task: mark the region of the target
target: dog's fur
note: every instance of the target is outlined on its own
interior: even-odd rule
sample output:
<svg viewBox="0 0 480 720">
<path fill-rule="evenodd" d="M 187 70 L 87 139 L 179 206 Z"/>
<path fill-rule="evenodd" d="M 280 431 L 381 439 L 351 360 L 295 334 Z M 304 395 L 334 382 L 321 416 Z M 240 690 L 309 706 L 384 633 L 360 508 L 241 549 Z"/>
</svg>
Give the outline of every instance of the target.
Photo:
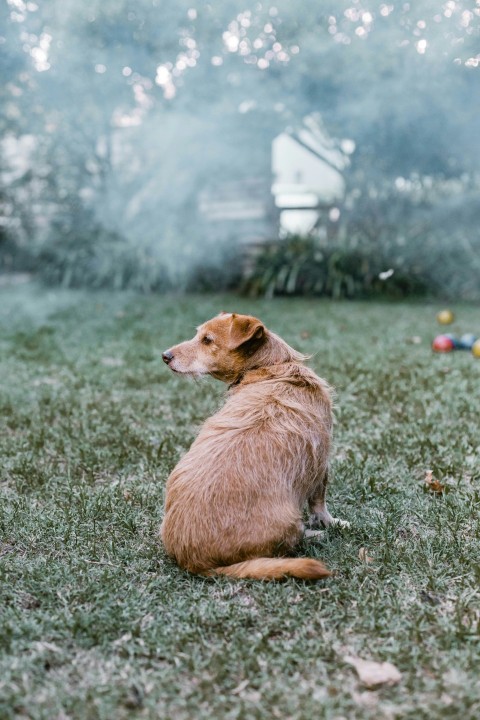
<svg viewBox="0 0 480 720">
<path fill-rule="evenodd" d="M 230 384 L 226 403 L 215 415 L 206 421 L 188 452 L 176 466 L 168 480 L 165 513 L 161 534 L 167 553 L 188 571 L 205 575 L 221 574 L 239 578 L 278 579 L 287 575 L 307 579 L 326 577 L 331 574 L 323 563 L 314 559 L 285 557 L 303 536 L 302 510 L 307 502 L 315 521 L 328 525 L 334 520 L 328 512 L 325 502 L 332 423 L 332 394 L 328 384 L 303 364 L 306 359 L 252 316 L 223 313 L 199 327 L 195 337 L 163 353 L 163 360 L 177 373 L 198 376 L 207 374 Z"/>
</svg>

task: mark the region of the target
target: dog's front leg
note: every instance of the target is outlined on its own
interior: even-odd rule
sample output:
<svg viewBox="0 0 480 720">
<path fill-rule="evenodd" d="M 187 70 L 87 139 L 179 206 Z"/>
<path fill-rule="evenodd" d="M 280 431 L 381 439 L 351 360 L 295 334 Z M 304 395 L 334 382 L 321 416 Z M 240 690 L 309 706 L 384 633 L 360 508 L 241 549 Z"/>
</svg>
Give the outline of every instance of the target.
<svg viewBox="0 0 480 720">
<path fill-rule="evenodd" d="M 325 527 L 334 526 L 345 528 L 351 527 L 349 522 L 332 516 L 327 508 L 326 501 L 326 490 L 328 483 L 328 468 L 319 481 L 317 486 L 309 499 L 310 519 L 310 525 L 317 525 L 321 524 Z"/>
</svg>

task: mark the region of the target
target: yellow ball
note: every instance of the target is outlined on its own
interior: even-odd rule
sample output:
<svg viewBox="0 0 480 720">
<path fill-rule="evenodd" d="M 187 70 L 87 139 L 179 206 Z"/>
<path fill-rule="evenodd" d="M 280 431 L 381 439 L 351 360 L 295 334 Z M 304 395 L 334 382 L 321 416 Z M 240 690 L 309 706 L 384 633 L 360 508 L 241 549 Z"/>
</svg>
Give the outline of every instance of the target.
<svg viewBox="0 0 480 720">
<path fill-rule="evenodd" d="M 474 357 L 479 358 L 480 358 L 480 339 L 479 339 L 473 344 L 472 349 L 472 353 Z"/>
<path fill-rule="evenodd" d="M 437 314 L 436 318 L 439 324 L 446 325 L 453 323 L 455 318 L 454 314 L 451 310 L 447 309 L 441 311 Z"/>
</svg>

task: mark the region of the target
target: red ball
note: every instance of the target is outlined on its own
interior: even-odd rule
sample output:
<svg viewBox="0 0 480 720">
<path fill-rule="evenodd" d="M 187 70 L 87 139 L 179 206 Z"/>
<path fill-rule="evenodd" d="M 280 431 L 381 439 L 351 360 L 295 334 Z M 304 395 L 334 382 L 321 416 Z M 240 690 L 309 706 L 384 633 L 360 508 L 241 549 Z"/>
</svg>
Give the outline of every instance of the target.
<svg viewBox="0 0 480 720">
<path fill-rule="evenodd" d="M 454 348 L 454 343 L 451 338 L 445 335 L 438 335 L 434 340 L 432 344 L 432 349 L 436 352 L 451 352 Z"/>
</svg>

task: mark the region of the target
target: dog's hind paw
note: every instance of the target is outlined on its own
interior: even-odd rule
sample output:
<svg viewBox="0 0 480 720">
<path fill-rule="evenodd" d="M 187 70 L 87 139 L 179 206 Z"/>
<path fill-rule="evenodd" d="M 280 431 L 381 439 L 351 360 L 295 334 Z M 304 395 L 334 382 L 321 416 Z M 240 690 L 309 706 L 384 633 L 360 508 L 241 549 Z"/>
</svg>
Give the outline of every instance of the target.
<svg viewBox="0 0 480 720">
<path fill-rule="evenodd" d="M 342 520 L 339 518 L 335 518 L 326 510 L 322 510 L 322 511 L 314 513 L 310 516 L 310 525 L 314 527 L 319 525 L 323 525 L 323 527 L 336 527 L 341 528 L 344 530 L 348 529 L 351 526 L 348 520 Z"/>
<path fill-rule="evenodd" d="M 321 540 L 325 535 L 325 531 L 319 530 L 314 530 L 306 529 L 304 532 L 304 538 L 307 539 L 312 539 Z"/>
<path fill-rule="evenodd" d="M 323 509 L 323 510 L 315 512 L 310 516 L 310 525 L 315 526 L 322 525 L 325 527 L 335 527 L 343 529 L 347 529 L 351 527 L 351 525 L 348 521 L 333 517 L 328 511 L 327 509 Z"/>
<path fill-rule="evenodd" d="M 329 521 L 329 526 L 337 527 L 343 529 L 347 529 L 351 528 L 351 524 L 349 521 L 340 519 L 341 518 L 336 518 L 332 517 L 330 523 Z"/>
</svg>

